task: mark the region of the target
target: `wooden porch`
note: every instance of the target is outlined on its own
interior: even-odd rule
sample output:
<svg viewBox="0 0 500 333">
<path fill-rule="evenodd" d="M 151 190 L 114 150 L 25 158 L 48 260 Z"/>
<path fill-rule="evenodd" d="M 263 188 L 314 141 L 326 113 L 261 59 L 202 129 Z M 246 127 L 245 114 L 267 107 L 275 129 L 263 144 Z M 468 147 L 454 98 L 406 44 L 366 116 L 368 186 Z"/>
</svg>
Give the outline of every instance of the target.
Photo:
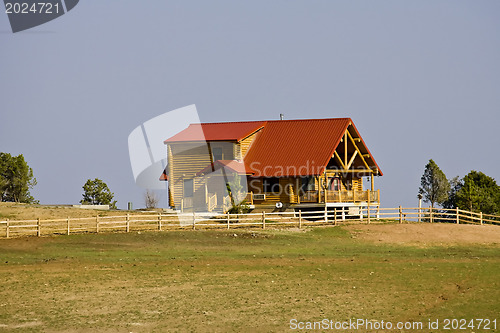
<svg viewBox="0 0 500 333">
<path fill-rule="evenodd" d="M 380 203 L 380 190 L 373 191 L 367 190 L 363 191 L 353 190 L 343 190 L 339 191 L 325 190 L 320 191 L 308 191 L 299 195 L 293 194 L 283 194 L 279 195 L 267 194 L 256 194 L 252 192 L 248 192 L 244 200 L 244 203 L 251 206 L 258 205 L 272 205 L 279 202 L 294 204 L 323 203 L 361 203 L 376 204 Z M 222 202 L 218 202 L 216 194 L 211 193 L 207 193 L 203 201 L 199 203 L 198 208 L 203 208 L 210 212 L 218 210 L 225 212 L 232 207 L 231 200 L 229 196 L 224 197 Z M 181 201 L 181 211 L 188 210 L 192 210 L 194 206 L 193 198 L 183 198 Z"/>
<path fill-rule="evenodd" d="M 254 194 L 253 192 L 249 192 L 246 197 L 246 203 L 250 205 L 259 204 L 272 204 L 278 202 L 290 203 L 294 204 L 309 203 L 357 203 L 361 202 L 372 203 L 380 203 L 380 190 L 373 191 L 369 190 L 362 191 L 354 190 L 340 190 L 338 191 L 326 190 L 320 191 L 310 191 L 300 194 L 277 195 L 267 194 Z"/>
</svg>

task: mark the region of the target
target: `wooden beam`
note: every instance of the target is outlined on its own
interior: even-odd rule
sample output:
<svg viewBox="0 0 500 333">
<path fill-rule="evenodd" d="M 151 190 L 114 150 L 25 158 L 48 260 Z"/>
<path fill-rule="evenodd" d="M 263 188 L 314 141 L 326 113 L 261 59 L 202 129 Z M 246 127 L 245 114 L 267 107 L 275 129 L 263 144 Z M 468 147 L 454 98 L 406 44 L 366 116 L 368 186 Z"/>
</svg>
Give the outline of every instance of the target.
<svg viewBox="0 0 500 333">
<path fill-rule="evenodd" d="M 344 154 L 344 165 L 347 165 L 348 164 L 347 157 L 347 136 L 348 130 L 346 130 L 346 132 L 344 134 L 344 151 L 345 149 Z"/>
<path fill-rule="evenodd" d="M 346 169 L 346 168 L 343 162 L 342 161 L 342 160 L 336 150 L 334 153 L 335 158 L 336 156 L 338 160 L 341 165 L 342 168 L 345 169 Z"/>
<path fill-rule="evenodd" d="M 356 172 L 367 173 L 371 174 L 376 172 L 375 171 L 370 169 L 328 169 L 327 172 L 340 173 L 354 173 Z"/>
<path fill-rule="evenodd" d="M 363 155 L 357 146 L 348 130 L 346 130 L 346 135 L 348 135 L 351 140 L 351 141 L 355 148 L 358 152 L 359 153 L 361 158 L 367 169 L 371 169 L 370 168 L 363 156 Z"/>
<path fill-rule="evenodd" d="M 351 166 L 354 161 L 355 158 L 358 153 L 358 151 L 355 151 L 346 167 L 344 168 L 346 169 L 350 169 Z"/>
</svg>

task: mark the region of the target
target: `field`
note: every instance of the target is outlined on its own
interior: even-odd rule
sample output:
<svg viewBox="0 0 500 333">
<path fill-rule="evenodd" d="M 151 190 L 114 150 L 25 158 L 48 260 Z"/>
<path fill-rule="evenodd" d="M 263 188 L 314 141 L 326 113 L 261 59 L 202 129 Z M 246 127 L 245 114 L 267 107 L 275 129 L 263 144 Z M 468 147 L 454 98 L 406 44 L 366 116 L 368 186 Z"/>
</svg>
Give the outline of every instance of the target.
<svg viewBox="0 0 500 333">
<path fill-rule="evenodd" d="M 66 218 L 69 216 L 73 218 L 94 217 L 98 214 L 102 216 L 112 215 L 117 213 L 112 211 L 79 209 L 70 207 L 56 207 L 36 205 L 7 202 L 0 202 L 0 220 L 10 219 L 11 220 L 30 220 L 39 218 L 41 219 Z"/>
<path fill-rule="evenodd" d="M 394 322 L 421 321 L 425 330 L 429 320 L 440 320 L 441 330 L 445 318 L 496 320 L 500 309 L 500 227 L 493 226 L 410 224 L 386 224 L 382 225 L 355 225 L 339 227 L 319 227 L 302 230 L 248 230 L 226 231 L 216 230 L 90 234 L 34 238 L 0 239 L 0 331 L 13 332 L 83 332 L 254 331 L 290 331 L 290 320 L 305 321 L 363 319 Z M 364 332 L 368 329 L 348 330 L 344 332 Z M 483 331 L 470 328 L 462 332 Z"/>
</svg>

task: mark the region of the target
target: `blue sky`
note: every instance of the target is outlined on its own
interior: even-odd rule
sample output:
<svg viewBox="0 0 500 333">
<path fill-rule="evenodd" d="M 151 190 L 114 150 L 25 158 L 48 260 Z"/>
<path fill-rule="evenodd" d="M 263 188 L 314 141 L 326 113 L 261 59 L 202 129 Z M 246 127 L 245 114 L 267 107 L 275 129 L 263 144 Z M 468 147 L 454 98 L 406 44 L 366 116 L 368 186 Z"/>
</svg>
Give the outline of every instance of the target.
<svg viewBox="0 0 500 333">
<path fill-rule="evenodd" d="M 500 2 L 496 1 L 223 1 L 112 1 L 82 0 L 72 11 L 53 21 L 25 32 L 12 34 L 6 14 L 0 14 L 0 151 L 23 155 L 34 170 L 39 183 L 31 193 L 44 204 L 78 203 L 82 196 L 82 187 L 87 179 L 96 177 L 104 180 L 115 194 L 119 208 L 125 208 L 129 200 L 137 207 L 143 206 L 143 190 L 135 185 L 128 156 L 127 137 L 133 129 L 151 118 L 180 107 L 196 103 L 201 120 L 206 122 L 275 119 L 283 112 L 286 119 L 341 117 L 351 117 L 384 173 L 375 183 L 381 190 L 382 206 L 415 206 L 419 182 L 426 162 L 432 157 L 450 178 L 474 169 L 500 180 L 500 156 L 496 153 L 500 120 Z"/>
</svg>

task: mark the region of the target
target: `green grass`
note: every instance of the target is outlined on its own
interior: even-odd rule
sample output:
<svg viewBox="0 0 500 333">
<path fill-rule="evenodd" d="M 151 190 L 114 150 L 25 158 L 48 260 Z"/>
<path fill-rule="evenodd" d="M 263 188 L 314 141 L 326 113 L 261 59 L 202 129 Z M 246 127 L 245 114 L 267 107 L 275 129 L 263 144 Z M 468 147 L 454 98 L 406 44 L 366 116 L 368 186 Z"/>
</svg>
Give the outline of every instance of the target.
<svg viewBox="0 0 500 333">
<path fill-rule="evenodd" d="M 500 308 L 500 290 L 498 280 L 500 269 L 500 252 L 497 246 L 450 246 L 420 247 L 377 244 L 353 238 L 348 231 L 340 227 L 314 228 L 307 232 L 281 231 L 185 231 L 118 234 L 76 235 L 47 238 L 0 240 L 0 278 L 3 282 L 0 294 L 0 331 L 108 331 L 112 332 L 217 331 L 287 331 L 292 317 L 302 321 L 317 321 L 326 318 L 336 321 L 360 318 L 390 321 L 424 321 L 448 318 L 495 318 Z"/>
</svg>

